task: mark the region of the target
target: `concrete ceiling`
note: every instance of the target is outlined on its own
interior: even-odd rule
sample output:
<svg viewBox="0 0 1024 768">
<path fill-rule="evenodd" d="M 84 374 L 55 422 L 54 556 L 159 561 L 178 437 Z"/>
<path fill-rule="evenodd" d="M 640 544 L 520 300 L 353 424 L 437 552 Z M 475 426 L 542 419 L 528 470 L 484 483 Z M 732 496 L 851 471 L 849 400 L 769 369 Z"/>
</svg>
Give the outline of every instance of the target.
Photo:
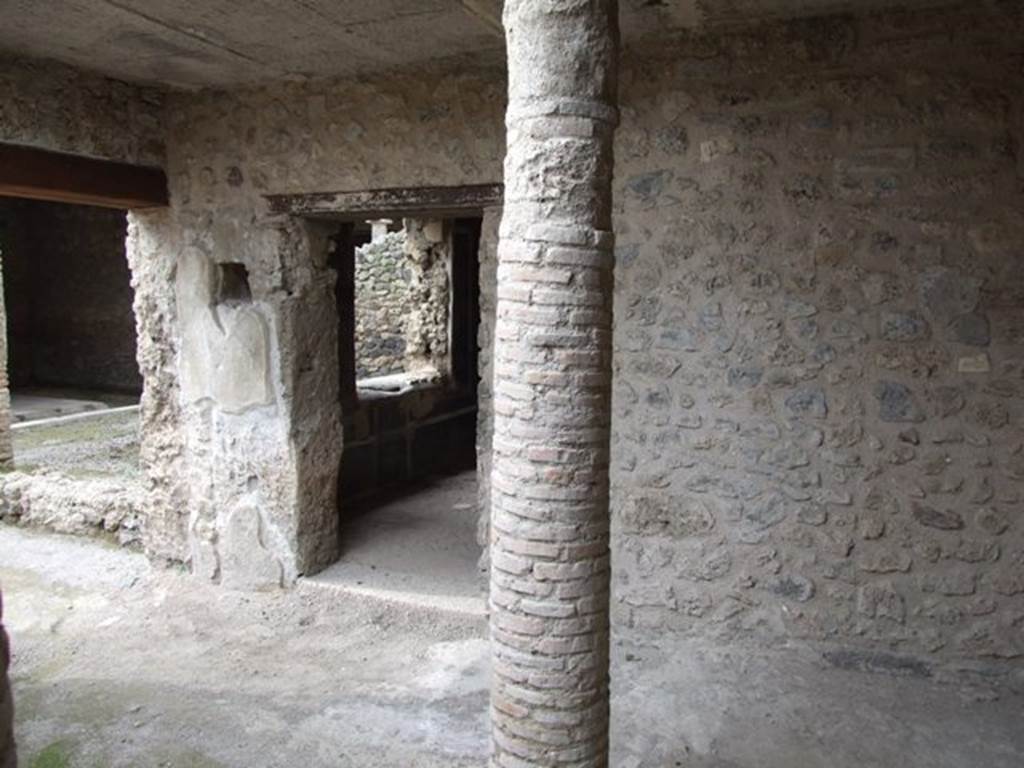
<svg viewBox="0 0 1024 768">
<path fill-rule="evenodd" d="M 500 23 L 501 0 L 215 0 L 0 0 L 0 52 L 53 59 L 125 80 L 182 88 L 225 87 L 276 80 L 352 75 L 454 57 L 500 58 L 503 42 Z M 764 18 L 803 16 L 879 8 L 950 4 L 950 0 L 621 0 L 623 33 L 627 41 L 667 30 Z"/>
</svg>

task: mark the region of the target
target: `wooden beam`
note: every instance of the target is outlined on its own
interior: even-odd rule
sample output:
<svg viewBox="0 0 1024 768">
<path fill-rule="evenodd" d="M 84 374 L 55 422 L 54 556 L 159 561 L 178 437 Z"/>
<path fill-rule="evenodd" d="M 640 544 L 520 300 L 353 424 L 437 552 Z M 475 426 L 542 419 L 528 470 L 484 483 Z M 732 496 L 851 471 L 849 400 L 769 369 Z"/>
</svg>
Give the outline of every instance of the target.
<svg viewBox="0 0 1024 768">
<path fill-rule="evenodd" d="M 358 220 L 368 218 L 399 218 L 420 215 L 431 215 L 436 217 L 463 215 L 501 204 L 503 197 L 503 186 L 499 184 L 445 187 L 418 187 L 350 192 L 306 193 L 266 196 L 273 213 L 320 218 Z"/>
<path fill-rule="evenodd" d="M 167 179 L 162 169 L 100 160 L 52 152 L 24 146 L 0 143 L 0 196 L 14 197 L 124 209 L 168 206 Z"/>
</svg>

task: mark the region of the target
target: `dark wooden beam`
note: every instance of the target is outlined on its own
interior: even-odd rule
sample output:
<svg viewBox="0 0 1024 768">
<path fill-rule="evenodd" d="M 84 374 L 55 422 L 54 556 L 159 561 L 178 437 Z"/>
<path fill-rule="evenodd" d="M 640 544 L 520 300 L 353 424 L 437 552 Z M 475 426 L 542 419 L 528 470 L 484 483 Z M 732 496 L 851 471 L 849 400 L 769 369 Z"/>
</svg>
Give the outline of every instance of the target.
<svg viewBox="0 0 1024 768">
<path fill-rule="evenodd" d="M 357 220 L 368 216 L 390 218 L 399 218 L 418 215 L 457 216 L 481 211 L 486 208 L 501 204 L 503 197 L 503 186 L 498 184 L 445 187 L 416 187 L 349 192 L 336 192 L 272 195 L 266 196 L 272 212 L 299 216 Z"/>
<path fill-rule="evenodd" d="M 162 169 L 100 160 L 51 152 L 29 147 L 0 143 L 0 196 L 14 197 L 124 209 L 168 206 L 167 179 Z"/>
</svg>

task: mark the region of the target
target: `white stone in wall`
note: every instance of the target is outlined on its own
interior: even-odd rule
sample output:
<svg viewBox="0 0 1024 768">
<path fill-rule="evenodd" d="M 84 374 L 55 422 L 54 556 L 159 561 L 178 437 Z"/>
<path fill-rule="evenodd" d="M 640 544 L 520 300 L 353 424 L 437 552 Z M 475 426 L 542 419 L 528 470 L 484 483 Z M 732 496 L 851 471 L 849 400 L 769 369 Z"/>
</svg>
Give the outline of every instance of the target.
<svg viewBox="0 0 1024 768">
<path fill-rule="evenodd" d="M 186 404 L 208 399 L 217 407 L 227 412 L 237 413 L 253 407 L 270 404 L 272 397 L 269 380 L 269 336 L 265 320 L 259 310 L 249 304 L 216 304 L 213 292 L 213 263 L 195 252 L 188 252 L 182 258 L 178 271 L 178 311 L 182 318 L 180 371 L 182 396 Z"/>
</svg>

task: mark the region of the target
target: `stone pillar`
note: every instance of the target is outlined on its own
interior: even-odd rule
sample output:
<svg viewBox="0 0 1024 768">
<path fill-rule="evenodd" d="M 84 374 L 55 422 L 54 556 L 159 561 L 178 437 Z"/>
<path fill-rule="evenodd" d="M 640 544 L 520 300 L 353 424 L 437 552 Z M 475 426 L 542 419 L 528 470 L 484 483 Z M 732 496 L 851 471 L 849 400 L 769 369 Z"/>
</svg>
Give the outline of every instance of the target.
<svg viewBox="0 0 1024 768">
<path fill-rule="evenodd" d="M 8 676 L 9 659 L 10 661 L 8 638 L 3 626 L 3 607 L 2 594 L 0 594 L 0 768 L 16 768 L 17 762 L 15 744 L 13 734 L 13 719 L 14 713 L 12 696 Z"/>
<path fill-rule="evenodd" d="M 7 325 L 4 298 L 2 271 L 0 271 L 0 469 L 9 468 L 13 463 L 13 453 L 11 429 L 11 409 L 8 374 L 8 356 L 6 330 Z"/>
<path fill-rule="evenodd" d="M 389 227 L 392 223 L 392 219 L 376 219 L 368 222 L 371 226 L 371 243 L 378 243 L 384 240 L 387 236 L 389 232 Z"/>
<path fill-rule="evenodd" d="M 403 228 L 405 235 L 405 267 L 411 275 L 408 290 L 408 302 L 418 310 L 408 314 L 404 321 L 405 351 L 405 368 L 407 372 L 434 371 L 446 378 L 450 376 L 450 356 L 449 337 L 450 319 L 452 246 L 451 235 L 442 219 L 403 219 Z"/>
<path fill-rule="evenodd" d="M 611 219 L 612 141 L 617 119 L 617 3 L 613 0 L 506 0 L 504 13 L 509 67 L 508 146 L 505 167 L 505 206 L 500 233 L 495 368 L 491 557 L 491 631 L 494 674 L 491 693 L 492 767 L 545 766 L 604 767 L 608 762 L 609 454 L 613 240 Z"/>
</svg>

